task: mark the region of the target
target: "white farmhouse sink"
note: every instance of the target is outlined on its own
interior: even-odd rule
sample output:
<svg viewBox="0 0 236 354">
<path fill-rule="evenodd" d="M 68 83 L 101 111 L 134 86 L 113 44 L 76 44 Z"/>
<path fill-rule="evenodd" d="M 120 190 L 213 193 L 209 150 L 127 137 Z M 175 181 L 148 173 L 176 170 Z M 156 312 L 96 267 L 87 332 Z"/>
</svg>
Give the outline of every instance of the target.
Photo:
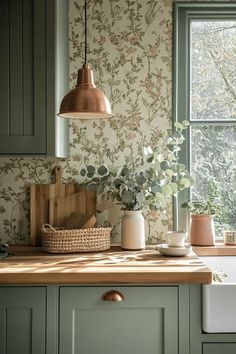
<svg viewBox="0 0 236 354">
<path fill-rule="evenodd" d="M 222 271 L 227 274 L 227 278 L 223 279 L 223 283 L 214 283 L 207 285 L 203 285 L 203 330 L 208 333 L 229 333 L 231 332 L 236 333 L 236 256 L 214 256 L 210 257 L 201 257 L 205 264 L 213 271 Z"/>
</svg>

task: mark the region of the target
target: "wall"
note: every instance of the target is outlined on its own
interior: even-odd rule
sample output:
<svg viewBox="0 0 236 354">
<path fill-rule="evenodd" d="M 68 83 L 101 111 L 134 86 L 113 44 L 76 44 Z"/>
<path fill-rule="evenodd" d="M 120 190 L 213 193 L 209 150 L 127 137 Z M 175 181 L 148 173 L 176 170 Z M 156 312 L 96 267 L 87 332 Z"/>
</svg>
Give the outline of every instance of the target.
<svg viewBox="0 0 236 354">
<path fill-rule="evenodd" d="M 0 236 L 2 241 L 12 243 L 28 243 L 30 230 L 29 217 L 29 184 L 34 183 L 48 183 L 50 179 L 50 172 L 57 163 L 61 164 L 64 170 L 64 182 L 73 179 L 81 181 L 79 173 L 84 164 L 99 164 L 104 163 L 110 166 L 121 165 L 130 157 L 134 158 L 141 153 L 144 146 L 155 144 L 158 134 L 169 127 L 171 123 L 172 65 L 172 0 L 147 1 L 137 0 L 94 0 L 89 2 L 88 11 L 89 48 L 88 53 L 88 61 L 93 65 L 96 83 L 105 91 L 111 102 L 114 118 L 110 120 L 92 121 L 71 121 L 70 132 L 70 156 L 66 161 L 53 158 L 42 158 L 0 157 Z M 83 37 L 82 22 L 83 16 L 82 5 L 83 1 L 70 1 L 70 83 L 72 88 L 76 81 L 76 72 L 83 62 Z M 146 211 L 147 243 L 159 242 L 167 226 L 163 226 L 158 212 L 150 212 Z M 113 240 L 118 241 L 120 236 L 119 221 L 121 213 L 118 206 L 111 203 L 108 205 L 100 204 L 99 208 L 104 211 L 100 216 L 101 220 L 109 219 L 116 226 L 113 233 Z M 171 223 L 171 207 L 170 204 L 165 219 L 165 224 Z"/>
</svg>

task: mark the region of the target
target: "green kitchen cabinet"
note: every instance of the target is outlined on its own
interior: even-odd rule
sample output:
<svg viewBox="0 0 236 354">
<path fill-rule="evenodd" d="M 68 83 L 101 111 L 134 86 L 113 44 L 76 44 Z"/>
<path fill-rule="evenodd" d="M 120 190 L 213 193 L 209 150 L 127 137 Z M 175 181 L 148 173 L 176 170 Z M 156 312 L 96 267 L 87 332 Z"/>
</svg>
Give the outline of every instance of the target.
<svg viewBox="0 0 236 354">
<path fill-rule="evenodd" d="M 203 346 L 203 354 L 235 354 L 236 352 L 236 343 L 204 343 Z"/>
<path fill-rule="evenodd" d="M 0 286 L 0 354 L 139 354 L 236 354 L 236 333 L 204 333 L 202 329 L 201 316 L 201 285 L 193 284 L 178 284 L 180 285 L 110 286 L 95 285 L 87 286 L 61 286 L 57 285 L 43 286 Z M 123 294 L 123 301 L 107 301 L 107 295 L 111 290 Z"/>
<path fill-rule="evenodd" d="M 68 8 L 68 1 L 62 0 L 0 0 L 0 41 L 1 45 L 0 62 L 0 75 L 1 87 L 0 102 L 1 108 L 0 155 L 43 155 L 63 157 L 68 156 L 68 122 L 64 119 L 57 117 L 60 100 L 68 89 Z"/>
<path fill-rule="evenodd" d="M 102 287 L 74 287 L 61 287 L 60 292 L 59 347 L 59 354 L 134 354 L 175 354 L 179 353 L 178 311 L 178 286 L 170 286 L 142 287 L 136 286 L 128 287 L 116 287 L 112 288 Z M 107 301 L 101 300 L 106 292 L 112 290 L 119 291 L 126 298 L 122 301 Z"/>
<path fill-rule="evenodd" d="M 0 354 L 45 354 L 46 342 L 46 288 L 42 287 L 0 287 Z"/>
</svg>

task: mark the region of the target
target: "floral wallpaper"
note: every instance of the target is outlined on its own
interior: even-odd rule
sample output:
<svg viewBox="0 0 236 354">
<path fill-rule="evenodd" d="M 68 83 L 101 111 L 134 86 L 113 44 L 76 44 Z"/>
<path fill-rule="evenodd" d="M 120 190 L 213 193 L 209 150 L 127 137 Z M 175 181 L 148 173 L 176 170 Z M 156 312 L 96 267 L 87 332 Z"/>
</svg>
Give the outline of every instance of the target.
<svg viewBox="0 0 236 354">
<path fill-rule="evenodd" d="M 172 0 L 90 0 L 88 4 L 88 61 L 93 67 L 96 84 L 105 92 L 111 102 L 114 118 L 109 120 L 75 121 L 70 121 L 70 155 L 68 159 L 23 157 L 0 157 L 0 241 L 12 243 L 30 243 L 29 197 L 29 184 L 34 183 L 50 183 L 51 169 L 59 163 L 64 169 L 64 182 L 73 179 L 82 182 L 79 172 L 83 166 L 91 163 L 95 165 L 106 164 L 110 166 L 121 165 L 141 153 L 146 145 L 155 145 L 162 132 L 171 127 L 172 75 Z M 83 40 L 83 0 L 69 0 L 70 70 L 70 84 L 71 88 L 75 85 L 78 68 L 82 65 L 84 53 Z M 161 240 L 172 221 L 171 206 L 169 202 L 166 215 L 162 216 L 162 222 L 158 212 L 145 211 L 147 243 L 155 243 Z M 120 220 L 121 212 L 118 206 L 111 203 L 99 203 L 98 207 L 101 212 L 99 216 L 101 224 L 105 220 L 110 220 L 115 226 L 112 237 L 114 242 L 120 242 Z"/>
</svg>

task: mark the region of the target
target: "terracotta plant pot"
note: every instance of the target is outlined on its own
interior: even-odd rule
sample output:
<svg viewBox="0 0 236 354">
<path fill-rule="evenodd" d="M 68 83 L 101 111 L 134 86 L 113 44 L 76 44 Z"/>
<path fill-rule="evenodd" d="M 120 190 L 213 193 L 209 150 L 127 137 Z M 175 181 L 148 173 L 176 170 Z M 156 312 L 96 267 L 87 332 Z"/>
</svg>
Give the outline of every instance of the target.
<svg viewBox="0 0 236 354">
<path fill-rule="evenodd" d="M 214 219 L 214 215 L 205 215 L 199 214 L 201 215 L 191 215 L 190 239 L 190 243 L 193 245 L 200 246 L 214 246 L 215 244 L 215 236 Z"/>
</svg>

